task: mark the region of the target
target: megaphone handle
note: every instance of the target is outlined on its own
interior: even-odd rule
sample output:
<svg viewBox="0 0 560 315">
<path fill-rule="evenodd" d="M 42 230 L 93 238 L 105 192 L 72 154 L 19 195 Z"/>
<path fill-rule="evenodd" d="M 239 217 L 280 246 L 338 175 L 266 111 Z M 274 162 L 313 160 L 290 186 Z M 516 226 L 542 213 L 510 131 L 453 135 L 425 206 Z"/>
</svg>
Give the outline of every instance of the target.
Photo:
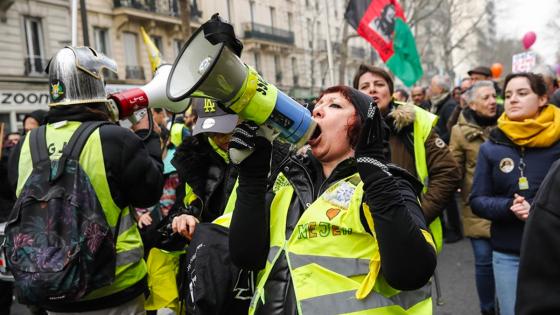
<svg viewBox="0 0 560 315">
<path fill-rule="evenodd" d="M 242 149 L 244 150 L 233 148 L 229 148 L 229 153 L 230 159 L 233 164 L 238 165 L 242 162 L 253 153 L 254 150 L 248 149 Z"/>
<path fill-rule="evenodd" d="M 230 158 L 231 162 L 237 165 L 243 161 L 254 152 L 254 149 L 239 149 L 230 147 L 228 151 L 229 151 Z M 271 127 L 265 124 L 259 126 L 259 128 L 256 133 L 259 136 L 263 137 L 272 143 L 279 133 Z"/>
</svg>

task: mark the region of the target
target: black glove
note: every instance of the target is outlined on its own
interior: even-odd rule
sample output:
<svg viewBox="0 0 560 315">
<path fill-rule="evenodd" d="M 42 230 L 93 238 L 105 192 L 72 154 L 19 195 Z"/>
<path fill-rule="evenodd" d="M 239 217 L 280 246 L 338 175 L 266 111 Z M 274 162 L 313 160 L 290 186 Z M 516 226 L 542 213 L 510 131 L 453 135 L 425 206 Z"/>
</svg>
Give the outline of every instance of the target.
<svg viewBox="0 0 560 315">
<path fill-rule="evenodd" d="M 218 12 L 212 16 L 210 20 L 205 23 L 201 26 L 203 29 L 205 37 L 210 43 L 214 45 L 218 43 L 224 43 L 228 47 L 238 56 L 240 56 L 243 48 L 242 42 L 236 37 L 233 26 L 229 23 L 225 22 L 220 18 Z"/>
<path fill-rule="evenodd" d="M 386 125 L 376 104 L 371 102 L 368 109 L 368 113 L 366 118 L 357 144 L 355 150 L 355 155 L 358 171 L 364 184 L 370 183 L 380 176 L 392 176 L 387 165 L 387 155 L 388 147 Z"/>
<path fill-rule="evenodd" d="M 244 121 L 235 128 L 229 144 L 229 152 L 232 162 L 238 165 L 240 176 L 259 177 L 266 177 L 270 169 L 272 146 L 270 140 L 257 134 L 260 127 L 255 123 L 251 121 Z M 244 153 L 242 158 L 239 158 L 240 153 Z"/>
</svg>

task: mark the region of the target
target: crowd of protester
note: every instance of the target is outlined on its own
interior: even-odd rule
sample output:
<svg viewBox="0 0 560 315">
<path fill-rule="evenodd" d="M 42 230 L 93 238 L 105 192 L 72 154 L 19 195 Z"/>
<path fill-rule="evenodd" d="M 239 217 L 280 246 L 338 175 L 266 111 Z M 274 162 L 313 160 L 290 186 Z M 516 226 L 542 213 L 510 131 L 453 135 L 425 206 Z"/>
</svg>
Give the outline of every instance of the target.
<svg viewBox="0 0 560 315">
<path fill-rule="evenodd" d="M 454 86 L 446 74 L 429 78 L 430 86 L 395 87 L 395 80 L 387 69 L 365 64 L 355 70 L 353 85 L 327 87 L 308 107 L 317 127 L 307 144 L 297 151 L 284 143 L 261 136 L 259 126 L 223 109 L 217 102 L 198 99 L 179 117 L 157 108 L 128 130 L 113 124 L 102 125 L 88 139 L 83 152 L 96 157 L 79 159 L 93 186 L 110 226 L 118 228 L 115 240 L 117 259 L 114 282 L 71 304 L 27 305 L 33 314 L 154 314 L 163 308 L 178 314 L 313 314 L 386 311 L 410 314 L 432 314 L 431 283 L 438 255 L 446 246 L 467 237 L 473 249 L 476 287 L 481 314 L 550 314 L 560 310 L 554 281 L 560 278 L 557 266 L 560 258 L 554 239 L 558 239 L 557 178 L 560 149 L 560 91 L 555 73 L 548 66 L 538 66 L 534 72 L 508 74 L 502 82 L 492 78 L 491 70 L 483 65 L 472 69 Z M 2 221 L 7 221 L 35 165 L 30 135 L 47 130 L 46 141 L 53 145 L 52 160 L 82 123 L 110 120 L 102 101 L 78 94 L 76 102 L 62 106 L 53 102 L 49 111 L 32 111 L 22 120 L 23 132 L 3 134 L 0 174 L 4 180 L 0 192 Z M 0 280 L 2 309 L 9 313 L 13 283 Z M 235 164 L 228 153 L 233 148 L 252 152 L 244 161 Z M 61 74 L 54 61 L 50 70 L 51 79 Z M 142 249 L 139 256 L 124 255 Z M 102 76 L 94 83 L 103 86 Z"/>
</svg>

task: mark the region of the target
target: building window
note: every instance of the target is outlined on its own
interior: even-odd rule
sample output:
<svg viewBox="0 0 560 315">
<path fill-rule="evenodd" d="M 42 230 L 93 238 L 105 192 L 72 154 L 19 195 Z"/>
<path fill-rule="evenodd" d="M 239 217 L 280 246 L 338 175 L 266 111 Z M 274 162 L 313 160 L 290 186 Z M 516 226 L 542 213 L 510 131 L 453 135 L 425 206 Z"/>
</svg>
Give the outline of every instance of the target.
<svg viewBox="0 0 560 315">
<path fill-rule="evenodd" d="M 126 79 L 133 79 L 144 80 L 144 73 L 143 69 L 139 64 L 138 60 L 137 43 L 137 34 L 133 33 L 125 32 L 123 35 L 123 39 L 125 50 L 124 49 L 125 55 Z"/>
<path fill-rule="evenodd" d="M 275 75 L 276 83 L 279 84 L 281 83 L 283 75 L 282 70 L 281 60 L 279 55 L 274 55 L 274 59 Z"/>
<path fill-rule="evenodd" d="M 44 58 L 44 45 L 42 25 L 40 19 L 32 17 L 25 17 L 25 31 L 27 52 L 27 56 L 25 59 L 25 74 L 43 75 L 46 65 L 46 61 Z"/>
<path fill-rule="evenodd" d="M 177 39 L 176 38 L 173 42 L 174 53 L 175 59 L 178 56 L 181 51 L 183 44 L 181 40 Z"/>
<path fill-rule="evenodd" d="M 98 52 L 102 53 L 107 56 L 110 56 L 109 35 L 109 30 L 106 28 L 94 27 L 94 47 Z M 118 78 L 117 74 L 113 72 L 103 68 L 103 75 L 106 80 L 117 80 Z"/>
<path fill-rule="evenodd" d="M 312 42 L 313 36 L 313 26 L 310 18 L 307 18 L 306 21 L 307 28 L 308 30 L 307 35 L 308 33 L 308 44 L 309 48 L 312 48 L 313 44 L 313 40 Z"/>
<path fill-rule="evenodd" d="M 95 46 L 94 46 L 97 51 L 102 53 L 108 56 L 110 55 L 108 34 L 109 32 L 107 28 L 104 28 L 94 27 L 94 36 Z"/>
<path fill-rule="evenodd" d="M 251 22 L 253 25 L 254 21 L 255 7 L 255 3 L 254 1 L 250 1 L 250 14 Z"/>
<path fill-rule="evenodd" d="M 296 57 L 292 57 L 291 60 L 291 65 L 293 77 L 293 85 L 296 86 L 299 84 L 299 74 L 297 65 L 297 61 Z"/>
<path fill-rule="evenodd" d="M 161 36 L 157 36 L 153 35 L 155 36 L 151 36 L 151 39 L 154 44 L 159 51 L 162 56 L 163 56 L 164 52 L 163 47 L 163 43 L 162 38 Z"/>
<path fill-rule="evenodd" d="M 276 12 L 275 8 L 271 6 L 270 9 L 270 14 L 271 26 L 274 27 L 276 26 Z"/>
<path fill-rule="evenodd" d="M 291 31 L 293 30 L 293 14 L 290 12 L 287 13 L 288 25 L 288 30 Z"/>
<path fill-rule="evenodd" d="M 260 53 L 256 52 L 254 54 L 254 59 L 255 67 L 258 73 L 261 74 L 262 74 L 261 71 L 260 63 L 261 59 Z"/>
</svg>

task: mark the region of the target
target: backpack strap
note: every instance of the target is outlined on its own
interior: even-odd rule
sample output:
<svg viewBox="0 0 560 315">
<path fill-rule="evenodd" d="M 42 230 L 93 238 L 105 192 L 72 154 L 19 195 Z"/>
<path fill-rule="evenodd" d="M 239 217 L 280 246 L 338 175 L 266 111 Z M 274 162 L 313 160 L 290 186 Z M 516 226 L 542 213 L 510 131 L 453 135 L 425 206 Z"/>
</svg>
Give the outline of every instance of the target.
<svg viewBox="0 0 560 315">
<path fill-rule="evenodd" d="M 51 182 L 56 181 L 62 174 L 67 160 L 71 159 L 79 161 L 79 158 L 82 150 L 90 135 L 98 128 L 103 125 L 108 124 L 113 124 L 107 121 L 88 121 L 80 124 L 77 130 L 74 132 L 66 146 L 64 147 L 61 158 L 59 160 L 57 169 L 55 175 L 51 178 Z"/>
<path fill-rule="evenodd" d="M 30 139 L 29 138 L 30 144 L 30 153 L 32 158 L 33 168 L 35 168 L 39 162 L 49 159 L 48 149 L 46 143 L 46 126 L 43 125 L 30 131 L 29 135 Z"/>
</svg>

